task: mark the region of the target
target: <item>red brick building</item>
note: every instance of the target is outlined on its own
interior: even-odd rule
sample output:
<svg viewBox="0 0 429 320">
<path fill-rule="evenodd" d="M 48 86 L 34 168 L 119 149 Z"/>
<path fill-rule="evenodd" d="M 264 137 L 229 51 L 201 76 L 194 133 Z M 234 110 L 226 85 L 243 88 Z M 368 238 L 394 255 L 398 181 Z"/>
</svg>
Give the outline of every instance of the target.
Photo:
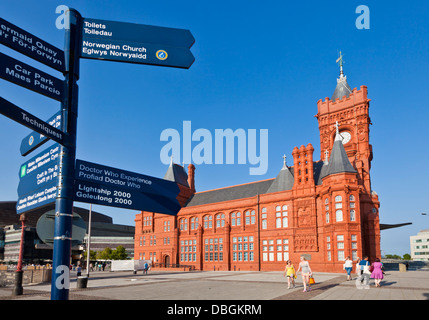
<svg viewBox="0 0 429 320">
<path fill-rule="evenodd" d="M 380 256 L 379 200 L 377 194 L 371 190 L 370 168 L 373 155 L 369 137 L 369 101 L 366 86 L 351 90 L 341 69 L 333 96 L 317 102 L 318 111 L 316 115 L 319 124 L 321 152 L 320 160 L 314 161 L 314 149 L 312 145 L 297 147 L 292 150 L 293 166 L 288 166 L 284 156 L 284 163 L 276 178 L 202 192 L 195 192 L 195 167 L 190 163 L 187 174 L 183 166 L 171 163 L 164 178 L 178 183 L 181 191 L 179 198 L 182 208 L 176 217 L 149 212 L 136 215 L 135 240 L 135 259 L 148 259 L 168 265 L 172 264 L 193 265 L 198 270 L 283 270 L 286 260 L 290 259 L 297 265 L 302 254 L 309 259 L 313 271 L 341 272 L 344 260 L 348 255 L 355 261 L 358 257 L 369 256 L 371 260 Z"/>
</svg>

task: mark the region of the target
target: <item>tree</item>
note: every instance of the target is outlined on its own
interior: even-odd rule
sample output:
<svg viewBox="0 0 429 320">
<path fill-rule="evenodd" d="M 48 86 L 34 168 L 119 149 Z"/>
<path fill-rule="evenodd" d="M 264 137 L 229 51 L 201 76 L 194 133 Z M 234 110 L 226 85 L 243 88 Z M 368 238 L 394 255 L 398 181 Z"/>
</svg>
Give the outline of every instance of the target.
<svg viewBox="0 0 429 320">
<path fill-rule="evenodd" d="M 411 260 L 411 258 L 410 254 L 407 253 L 403 255 L 403 260 Z"/>
<path fill-rule="evenodd" d="M 105 260 L 109 260 L 111 259 L 112 249 L 108 247 L 101 251 L 97 252 L 97 259 Z"/>
<path fill-rule="evenodd" d="M 123 246 L 119 246 L 114 250 L 112 251 L 111 258 L 113 260 L 125 260 L 129 257 L 128 256 L 124 247 Z"/>
<path fill-rule="evenodd" d="M 90 250 L 90 260 L 96 260 L 97 252 L 92 250 Z M 86 260 L 87 252 L 88 251 L 84 251 L 83 253 L 83 257 L 85 261 Z"/>
</svg>

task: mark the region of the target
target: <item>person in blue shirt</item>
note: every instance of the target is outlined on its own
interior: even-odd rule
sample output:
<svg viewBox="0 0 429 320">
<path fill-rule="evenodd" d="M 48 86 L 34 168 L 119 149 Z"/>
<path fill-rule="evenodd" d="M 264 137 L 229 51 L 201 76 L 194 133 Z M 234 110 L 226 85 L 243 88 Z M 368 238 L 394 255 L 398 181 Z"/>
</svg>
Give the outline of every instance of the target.
<svg viewBox="0 0 429 320">
<path fill-rule="evenodd" d="M 359 264 L 361 271 L 360 275 L 359 276 L 356 281 L 356 284 L 362 286 L 363 283 L 363 288 L 368 289 L 369 289 L 369 281 L 371 273 L 369 270 L 370 263 L 368 260 L 368 256 L 365 256 L 359 263 Z"/>
</svg>

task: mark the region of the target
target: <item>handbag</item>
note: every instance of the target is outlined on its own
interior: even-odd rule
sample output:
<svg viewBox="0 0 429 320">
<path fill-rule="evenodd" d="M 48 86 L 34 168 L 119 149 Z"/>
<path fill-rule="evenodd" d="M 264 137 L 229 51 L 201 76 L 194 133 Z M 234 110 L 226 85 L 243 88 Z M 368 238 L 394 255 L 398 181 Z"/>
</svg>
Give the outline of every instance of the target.
<svg viewBox="0 0 429 320">
<path fill-rule="evenodd" d="M 309 280 L 309 284 L 315 284 L 316 283 L 314 277 L 312 276 L 310 276 Z"/>
<path fill-rule="evenodd" d="M 369 268 L 369 272 L 371 272 L 371 274 L 374 270 L 374 266 L 371 265 Z"/>
</svg>

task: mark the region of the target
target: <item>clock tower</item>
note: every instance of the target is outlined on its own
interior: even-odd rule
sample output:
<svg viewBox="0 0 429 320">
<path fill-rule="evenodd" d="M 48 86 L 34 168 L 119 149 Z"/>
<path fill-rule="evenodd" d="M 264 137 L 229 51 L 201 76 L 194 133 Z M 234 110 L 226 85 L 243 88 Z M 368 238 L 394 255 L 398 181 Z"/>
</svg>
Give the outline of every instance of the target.
<svg viewBox="0 0 429 320">
<path fill-rule="evenodd" d="M 370 99 L 367 98 L 367 86 L 361 86 L 359 90 L 355 88 L 352 90 L 349 85 L 343 71 L 342 60 L 342 55 L 336 62 L 340 61 L 340 73 L 335 90 L 331 99 L 326 97 L 324 101 L 321 99 L 317 102 L 318 108 L 318 112 L 316 116 L 319 126 L 321 150 L 321 159 L 325 158 L 327 153 L 331 153 L 336 134 L 336 126 L 338 126 L 343 145 L 350 162 L 358 172 L 359 184 L 364 186 L 367 192 L 371 193 L 370 174 L 371 161 L 373 157 L 372 147 L 369 143 L 369 126 L 371 123 L 369 115 L 369 105 Z"/>
</svg>

